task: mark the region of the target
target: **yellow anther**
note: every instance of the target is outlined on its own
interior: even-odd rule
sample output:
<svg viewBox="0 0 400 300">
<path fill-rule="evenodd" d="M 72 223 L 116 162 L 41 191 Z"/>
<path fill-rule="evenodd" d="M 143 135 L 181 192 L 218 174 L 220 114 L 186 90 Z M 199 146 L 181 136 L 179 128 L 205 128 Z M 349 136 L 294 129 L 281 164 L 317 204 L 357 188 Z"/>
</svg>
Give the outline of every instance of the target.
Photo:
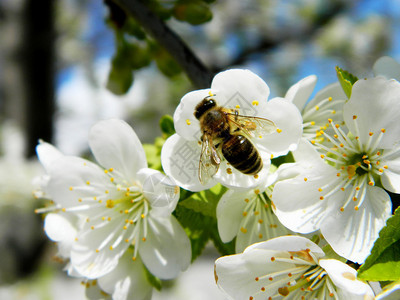
<svg viewBox="0 0 400 300">
<path fill-rule="evenodd" d="M 95 250 L 97 254 L 98 253 L 101 251 L 98 249 Z"/>
<path fill-rule="evenodd" d="M 328 121 L 330 123 L 334 122 L 333 121 L 333 120 L 329 118 Z"/>
<path fill-rule="evenodd" d="M 373 134 L 373 132 L 369 132 L 369 136 L 372 136 Z"/>
<path fill-rule="evenodd" d="M 227 168 L 226 171 L 228 174 L 232 174 L 232 169 L 231 168 Z"/>
<path fill-rule="evenodd" d="M 320 156 L 322 159 L 326 156 L 322 154 Z"/>
<path fill-rule="evenodd" d="M 336 114 L 336 110 L 332 110 L 331 112 L 332 114 Z"/>
<path fill-rule="evenodd" d="M 126 214 L 130 213 L 128 212 L 130 211 L 126 209 L 124 212 Z"/>
<path fill-rule="evenodd" d="M 105 190 L 105 193 L 108 194 L 110 192 L 107 190 Z"/>
<path fill-rule="evenodd" d="M 332 97 L 328 97 L 328 101 L 332 101 Z"/>
<path fill-rule="evenodd" d="M 112 176 L 110 179 L 111 182 L 114 182 L 114 178 Z"/>
<path fill-rule="evenodd" d="M 69 190 L 72 191 L 73 189 L 72 185 L 70 188 L 69 186 Z"/>
<path fill-rule="evenodd" d="M 343 206 L 342 208 L 341 206 L 340 211 L 343 212 L 344 210 Z"/>
<path fill-rule="evenodd" d="M 259 218 L 258 223 L 262 224 L 264 222 L 262 221 L 264 220 L 260 219 Z"/>
<path fill-rule="evenodd" d="M 260 103 L 256 100 L 252 101 L 252 103 L 253 106 L 258 106 L 259 104 Z"/>
<path fill-rule="evenodd" d="M 191 121 L 188 119 L 186 119 L 186 123 L 187 125 L 191 125 Z"/>
<path fill-rule="evenodd" d="M 253 177 L 256 179 L 258 179 L 259 175 L 257 174 L 256 173 Z"/>
<path fill-rule="evenodd" d="M 144 219 L 145 217 L 145 215 L 143 214 L 141 214 L 141 218 Z"/>
<path fill-rule="evenodd" d="M 243 200 L 247 203 L 249 202 L 249 199 L 247 198 Z"/>
<path fill-rule="evenodd" d="M 374 182 L 370 181 L 369 180 L 368 185 L 373 186 L 374 184 Z"/>
<path fill-rule="evenodd" d="M 240 109 L 240 105 L 236 105 L 235 107 L 236 109 Z"/>
<path fill-rule="evenodd" d="M 90 185 L 90 181 L 86 181 L 86 184 L 89 185 Z"/>
<path fill-rule="evenodd" d="M 315 106 L 315 110 L 319 111 L 317 110 L 319 110 L 319 106 Z"/>
<path fill-rule="evenodd" d="M 125 224 L 125 226 L 123 226 L 123 229 L 126 230 L 128 228 Z"/>
<path fill-rule="evenodd" d="M 311 121 L 310 123 L 313 127 L 315 125 L 315 121 Z"/>
<path fill-rule="evenodd" d="M 382 133 L 385 133 L 386 131 L 385 127 L 384 129 L 383 127 L 381 130 Z"/>
<path fill-rule="evenodd" d="M 112 250 L 113 250 L 113 246 L 110 246 L 109 249 Z"/>
<path fill-rule="evenodd" d="M 322 188 L 318 188 L 318 191 L 321 192 L 322 192 Z"/>
<path fill-rule="evenodd" d="M 247 233 L 247 229 L 243 227 L 241 227 L 240 230 L 242 233 Z"/>
<path fill-rule="evenodd" d="M 132 257 L 132 260 L 135 261 L 136 261 L 136 257 Z"/>
<path fill-rule="evenodd" d="M 311 143 L 314 145 L 315 144 L 315 140 L 311 140 Z"/>
<path fill-rule="evenodd" d="M 245 211 L 244 211 L 242 215 L 245 217 L 246 217 L 248 213 Z"/>
<path fill-rule="evenodd" d="M 112 200 L 110 199 L 106 201 L 106 207 L 109 208 L 113 208 L 115 206 L 115 202 Z"/>
<path fill-rule="evenodd" d="M 144 243 L 146 241 L 146 237 L 143 237 L 142 240 Z"/>
<path fill-rule="evenodd" d="M 359 209 L 358 205 L 357 207 L 356 205 L 354 208 L 355 211 L 358 211 Z"/>
<path fill-rule="evenodd" d="M 383 166 L 384 169 L 388 169 L 388 166 L 386 165 Z"/>
<path fill-rule="evenodd" d="M 257 196 L 260 192 L 260 190 L 259 189 L 255 189 L 254 192 Z"/>
<path fill-rule="evenodd" d="M 62 211 L 65 212 L 66 212 L 66 208 L 62 208 Z"/>
<path fill-rule="evenodd" d="M 355 115 L 353 115 L 353 120 L 357 119 L 357 116 Z"/>
<path fill-rule="evenodd" d="M 322 196 L 320 196 L 319 199 L 322 200 L 325 198 Z"/>
<path fill-rule="evenodd" d="M 335 124 L 335 127 L 338 128 L 341 126 L 339 124 Z"/>
<path fill-rule="evenodd" d="M 357 197 L 353 197 L 353 201 L 357 201 Z"/>
<path fill-rule="evenodd" d="M 112 172 L 113 172 L 114 169 L 113 168 L 109 168 L 109 171 Z"/>
<path fill-rule="evenodd" d="M 304 178 L 305 183 L 308 179 L 306 178 Z"/>
<path fill-rule="evenodd" d="M 95 229 L 94 226 L 91 226 L 91 229 L 94 230 Z"/>
<path fill-rule="evenodd" d="M 108 170 L 104 170 L 104 171 L 107 175 L 108 171 Z"/>
<path fill-rule="evenodd" d="M 281 133 L 283 131 L 279 128 L 276 129 L 277 133 Z"/>
</svg>

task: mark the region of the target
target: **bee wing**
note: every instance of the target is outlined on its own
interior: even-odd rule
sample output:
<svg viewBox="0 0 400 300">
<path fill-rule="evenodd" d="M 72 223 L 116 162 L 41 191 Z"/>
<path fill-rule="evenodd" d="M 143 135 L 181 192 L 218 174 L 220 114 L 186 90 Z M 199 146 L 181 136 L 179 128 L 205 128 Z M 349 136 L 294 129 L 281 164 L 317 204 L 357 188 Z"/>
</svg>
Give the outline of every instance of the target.
<svg viewBox="0 0 400 300">
<path fill-rule="evenodd" d="M 199 162 L 199 179 L 200 183 L 204 185 L 209 181 L 211 177 L 217 173 L 221 160 L 212 142 L 211 136 L 204 134 L 203 137 L 202 147 L 201 154 Z"/>
<path fill-rule="evenodd" d="M 264 118 L 248 116 L 243 116 L 236 113 L 228 113 L 229 120 L 233 123 L 242 131 L 243 131 L 251 137 L 261 137 L 265 135 L 268 135 L 276 131 L 277 128 L 274 122 L 268 119 Z"/>
</svg>

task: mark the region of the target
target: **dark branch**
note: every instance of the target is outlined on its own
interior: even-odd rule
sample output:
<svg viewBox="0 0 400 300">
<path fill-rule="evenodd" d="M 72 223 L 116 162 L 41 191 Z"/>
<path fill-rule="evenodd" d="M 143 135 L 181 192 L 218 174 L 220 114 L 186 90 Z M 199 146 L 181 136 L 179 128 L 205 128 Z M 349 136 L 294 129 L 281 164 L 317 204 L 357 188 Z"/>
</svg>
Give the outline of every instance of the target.
<svg viewBox="0 0 400 300">
<path fill-rule="evenodd" d="M 198 58 L 188 47 L 177 34 L 176 34 L 161 20 L 141 1 L 137 0 L 114 0 L 114 2 L 121 6 L 130 15 L 162 46 L 167 50 L 170 55 L 174 58 L 184 71 L 194 85 L 198 88 L 209 88 L 214 75 Z"/>
</svg>

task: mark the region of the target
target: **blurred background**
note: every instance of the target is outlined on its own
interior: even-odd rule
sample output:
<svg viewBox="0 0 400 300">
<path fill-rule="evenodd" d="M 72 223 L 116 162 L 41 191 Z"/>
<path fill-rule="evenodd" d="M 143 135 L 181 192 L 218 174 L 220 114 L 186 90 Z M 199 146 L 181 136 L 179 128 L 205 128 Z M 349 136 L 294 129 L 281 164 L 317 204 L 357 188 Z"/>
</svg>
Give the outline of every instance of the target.
<svg viewBox="0 0 400 300">
<path fill-rule="evenodd" d="M 152 143 L 161 133 L 158 123 L 161 116 L 173 113 L 182 96 L 190 90 L 207 87 L 214 73 L 233 67 L 248 68 L 262 77 L 270 87 L 272 96 L 284 96 L 288 88 L 303 77 L 313 74 L 318 76 L 317 90 L 336 80 L 335 65 L 361 77 L 372 76 L 372 65 L 380 57 L 386 54 L 400 61 L 400 0 L 243 0 L 239 1 L 217 0 L 150 0 L 142 2 L 172 35 L 162 42 L 148 29 L 151 19 L 140 20 L 130 17 L 130 8 L 123 9 L 117 4 L 130 1 L 62 0 L 0 0 L 0 299 L 84 299 L 84 289 L 79 280 L 68 278 L 62 270 L 63 266 L 56 258 L 56 247 L 44 236 L 41 216 L 32 212 L 43 204 L 32 196 L 33 178 L 43 172 L 35 157 L 35 147 L 39 139 L 54 143 L 63 153 L 71 155 L 86 155 L 88 151 L 87 136 L 89 128 L 98 120 L 110 118 L 122 118 L 132 125 L 143 143 Z M 188 271 L 175 281 L 166 283 L 162 292 L 155 292 L 152 299 L 225 299 L 214 284 L 213 264 L 218 255 L 210 246 Z M 189 68 L 172 50 L 177 41 L 189 46 L 192 52 L 185 52 Z"/>
</svg>

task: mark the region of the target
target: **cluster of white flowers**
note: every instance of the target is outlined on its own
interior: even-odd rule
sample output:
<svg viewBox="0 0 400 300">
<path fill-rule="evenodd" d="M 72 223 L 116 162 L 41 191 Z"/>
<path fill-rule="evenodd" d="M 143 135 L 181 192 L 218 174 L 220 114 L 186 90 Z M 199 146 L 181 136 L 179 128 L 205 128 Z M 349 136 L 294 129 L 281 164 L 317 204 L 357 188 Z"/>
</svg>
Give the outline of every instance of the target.
<svg viewBox="0 0 400 300">
<path fill-rule="evenodd" d="M 145 274 L 152 274 L 161 279 L 172 279 L 189 266 L 191 257 L 190 241 L 179 223 L 172 214 L 179 199 L 179 187 L 194 192 L 206 190 L 219 183 L 229 188 L 219 201 L 216 211 L 220 239 L 225 243 L 235 239 L 236 255 L 221 257 L 215 264 L 216 281 L 221 290 L 234 299 L 362 299 L 374 299 L 374 293 L 368 284 L 357 279 L 357 272 L 343 261 L 362 264 L 368 256 L 379 233 L 392 213 L 391 201 L 387 191 L 400 194 L 400 127 L 397 123 L 400 118 L 400 82 L 380 77 L 358 80 L 352 87 L 351 96 L 347 97 L 338 82 L 326 87 L 309 100 L 316 83 L 316 76 L 306 77 L 290 88 L 284 97 L 269 99 L 269 86 L 251 71 L 234 69 L 216 74 L 210 88 L 191 92 L 183 97 L 173 116 L 176 133 L 166 140 L 161 151 L 161 164 L 166 175 L 148 168 L 144 151 L 135 133 L 125 122 L 117 120 L 101 121 L 93 127 L 89 136 L 89 143 L 94 156 L 101 167 L 87 160 L 63 155 L 52 146 L 43 142 L 38 147 L 38 155 L 47 172 L 42 178 L 42 193 L 54 201 L 54 206 L 39 211 L 48 213 L 45 220 L 45 231 L 59 246 L 59 255 L 69 261 L 68 271 L 71 276 L 83 277 L 88 287 L 88 298 L 99 299 L 100 291 L 116 299 L 150 299 L 152 288 Z M 337 253 L 328 257 L 319 246 L 299 234 L 307 234 L 328 245 Z M 229 155 L 223 148 L 232 141 L 248 150 L 238 153 L 234 148 Z M 270 161 L 275 158 L 289 154 L 292 160 L 275 167 Z M 242 164 L 255 164 L 256 160 L 259 166 L 258 174 L 244 172 Z M 214 122 L 221 132 L 213 133 L 205 124 L 206 120 Z M 236 154 L 241 164 L 233 163 Z M 203 100 L 205 107 L 198 107 Z"/>
<path fill-rule="evenodd" d="M 152 287 L 146 278 L 147 271 L 161 279 L 172 279 L 189 266 L 191 257 L 191 248 L 189 239 L 181 226 L 172 214 L 179 198 L 179 187 L 169 178 L 157 171 L 148 168 L 145 153 L 137 136 L 129 125 L 119 120 L 108 120 L 97 123 L 90 131 L 89 142 L 92 152 L 100 166 L 82 158 L 63 155 L 56 148 L 46 143 L 40 143 L 37 148 L 38 156 L 46 171 L 42 179 L 43 190 L 46 196 L 54 201 L 54 206 L 42 210 L 50 211 L 45 220 L 45 231 L 49 238 L 59 243 L 59 256 L 69 260 L 68 271 L 69 275 L 83 278 L 87 285 L 87 296 L 91 299 L 96 299 L 100 292 L 111 295 L 113 299 L 151 299 Z"/>
</svg>

